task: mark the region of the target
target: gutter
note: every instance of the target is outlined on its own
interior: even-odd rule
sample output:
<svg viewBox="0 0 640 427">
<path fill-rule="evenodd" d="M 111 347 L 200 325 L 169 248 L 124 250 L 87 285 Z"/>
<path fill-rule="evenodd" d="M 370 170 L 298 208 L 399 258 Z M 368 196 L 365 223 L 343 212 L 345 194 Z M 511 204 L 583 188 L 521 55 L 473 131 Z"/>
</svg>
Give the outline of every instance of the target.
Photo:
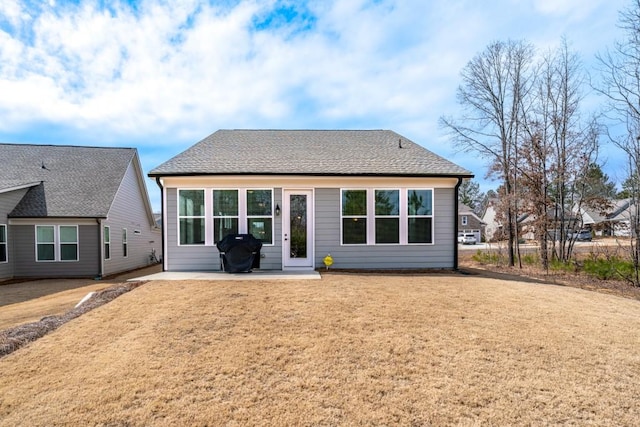
<svg viewBox="0 0 640 427">
<path fill-rule="evenodd" d="M 162 258 L 162 270 L 163 272 L 167 271 L 166 267 L 167 251 L 165 244 L 165 225 L 167 220 L 166 216 L 165 207 L 165 201 L 164 188 L 161 182 L 161 176 L 155 176 L 156 183 L 160 189 L 161 195 L 161 218 L 162 222 L 161 231 L 161 236 Z"/>
<path fill-rule="evenodd" d="M 458 270 L 459 257 L 458 254 L 458 243 L 457 239 L 459 227 L 458 229 L 458 211 L 459 205 L 458 198 L 459 188 L 462 183 L 463 179 L 462 177 L 458 177 L 458 181 L 455 187 L 454 194 L 454 237 L 453 235 L 454 243 L 454 258 L 453 269 Z"/>
</svg>

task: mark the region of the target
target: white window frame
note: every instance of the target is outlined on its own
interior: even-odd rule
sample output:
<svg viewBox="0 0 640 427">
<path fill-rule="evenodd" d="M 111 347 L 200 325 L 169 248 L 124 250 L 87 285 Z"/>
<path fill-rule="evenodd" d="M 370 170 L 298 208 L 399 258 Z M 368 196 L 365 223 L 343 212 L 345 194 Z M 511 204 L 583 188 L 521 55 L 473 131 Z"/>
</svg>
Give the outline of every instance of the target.
<svg viewBox="0 0 640 427">
<path fill-rule="evenodd" d="M 340 242 L 341 246 L 352 246 L 359 247 L 368 245 L 371 241 L 370 234 L 371 221 L 369 217 L 371 210 L 369 192 L 370 189 L 364 188 L 341 188 L 339 194 L 340 204 L 339 202 L 340 224 Z M 365 215 L 343 215 L 343 193 L 346 191 L 365 191 L 366 203 L 366 211 Z M 364 218 L 366 222 L 366 228 L 365 243 L 344 243 L 344 219 L 357 219 Z M 374 209 L 375 207 L 375 201 L 374 203 Z"/>
<path fill-rule="evenodd" d="M 106 260 L 110 260 L 111 258 L 111 233 L 110 226 L 104 226 L 103 233 L 103 237 L 104 259 Z"/>
<path fill-rule="evenodd" d="M 193 247 L 197 247 L 206 246 L 211 244 L 208 240 L 209 236 L 207 220 L 210 215 L 208 215 L 208 210 L 212 208 L 208 206 L 211 201 L 209 197 L 213 198 L 213 193 L 205 188 L 177 188 L 176 207 L 177 229 L 177 242 L 178 246 Z M 203 191 L 204 212 L 198 216 L 188 216 L 190 215 L 182 216 L 180 214 L 180 191 Z M 201 219 L 204 223 L 205 227 L 204 234 L 204 243 L 191 243 L 181 244 L 181 234 L 180 219 Z"/>
<path fill-rule="evenodd" d="M 393 188 L 377 187 L 346 187 L 340 189 L 339 195 L 340 201 L 339 205 L 340 225 L 340 245 L 357 247 L 366 246 L 429 246 L 434 245 L 436 240 L 434 232 L 435 224 L 435 189 L 427 187 L 397 187 Z M 399 211 L 399 243 L 376 243 L 375 228 L 375 221 L 378 217 L 385 218 L 393 218 L 396 216 L 377 216 L 375 213 L 375 191 L 395 191 L 399 191 L 400 202 Z M 367 230 L 366 243 L 355 244 L 343 242 L 344 235 L 343 224 L 343 218 L 365 218 L 367 222 Z M 343 215 L 343 191 L 366 191 L 366 196 L 367 214 L 364 216 L 359 215 L 353 216 L 347 215 Z M 409 190 L 426 191 L 431 191 L 431 215 L 408 215 L 408 198 Z M 431 218 L 431 242 L 425 242 L 409 243 L 409 232 L 408 223 L 410 218 Z"/>
<path fill-rule="evenodd" d="M 402 194 L 402 190 L 398 188 L 379 188 L 375 187 L 377 188 L 373 188 L 371 193 L 373 201 L 373 208 L 372 212 L 373 218 L 373 222 L 372 226 L 373 230 L 373 240 L 370 240 L 376 245 L 382 245 L 386 246 L 393 245 L 398 245 L 402 244 L 403 229 L 402 224 L 402 199 L 401 201 Z M 377 215 L 376 212 L 376 198 L 375 200 L 376 191 L 398 191 L 399 202 L 398 211 L 398 215 Z M 376 241 L 377 237 L 376 232 L 376 222 L 378 218 L 389 219 L 398 219 L 398 243 L 377 243 Z"/>
<path fill-rule="evenodd" d="M 34 226 L 35 238 L 35 258 L 36 262 L 40 263 L 63 262 L 79 262 L 80 258 L 79 235 L 79 229 L 78 225 L 62 225 L 40 224 Z M 61 242 L 60 233 L 60 228 L 63 227 L 76 228 L 76 242 Z M 53 245 L 54 253 L 53 259 L 49 260 L 42 260 L 38 258 L 38 245 Z M 61 246 L 66 244 L 72 244 L 76 245 L 76 259 L 66 260 L 62 260 Z M 38 241 L 38 229 L 42 227 L 49 227 L 53 228 L 53 242 L 44 242 L 42 243 Z"/>
<path fill-rule="evenodd" d="M 126 258 L 128 257 L 128 252 L 129 254 L 128 247 L 128 232 L 127 228 L 123 228 L 122 239 L 122 245 L 123 257 Z"/>
<path fill-rule="evenodd" d="M 79 227 L 76 225 L 59 225 L 56 226 L 58 233 L 58 242 L 57 246 L 58 250 L 58 257 L 60 262 L 75 262 L 79 261 Z M 76 245 L 76 259 L 70 260 L 62 260 L 62 245 Z M 75 228 L 75 236 L 76 238 L 74 242 L 62 242 L 61 237 L 61 227 L 71 228 Z"/>
<path fill-rule="evenodd" d="M 9 258 L 8 243 L 8 228 L 6 224 L 0 224 L 0 229 L 4 229 L 4 241 L 0 241 L 0 246 L 4 246 L 5 250 L 5 259 L 3 260 L 0 259 L 0 263 L 8 263 Z"/>
<path fill-rule="evenodd" d="M 409 187 L 405 189 L 404 196 L 405 205 L 406 213 L 405 219 L 406 231 L 405 237 L 408 245 L 414 246 L 421 245 L 434 245 L 436 240 L 435 237 L 435 209 L 436 211 L 435 202 L 435 188 L 413 187 Z M 424 191 L 431 191 L 431 215 L 408 215 L 408 198 L 409 190 Z M 422 242 L 410 243 L 408 242 L 409 236 L 409 232 L 408 221 L 412 218 L 431 218 L 431 242 Z"/>
<path fill-rule="evenodd" d="M 241 217 L 239 220 L 239 233 L 244 234 L 248 233 L 248 225 L 249 219 L 262 218 L 271 218 L 271 243 L 267 243 L 263 242 L 263 246 L 274 246 L 276 239 L 274 235 L 275 224 L 274 217 L 275 206 L 274 199 L 274 194 L 275 192 L 273 188 L 257 188 L 247 187 L 241 192 L 244 196 L 241 203 L 239 196 L 239 212 L 242 212 Z M 248 191 L 271 191 L 271 215 L 248 215 Z"/>
</svg>

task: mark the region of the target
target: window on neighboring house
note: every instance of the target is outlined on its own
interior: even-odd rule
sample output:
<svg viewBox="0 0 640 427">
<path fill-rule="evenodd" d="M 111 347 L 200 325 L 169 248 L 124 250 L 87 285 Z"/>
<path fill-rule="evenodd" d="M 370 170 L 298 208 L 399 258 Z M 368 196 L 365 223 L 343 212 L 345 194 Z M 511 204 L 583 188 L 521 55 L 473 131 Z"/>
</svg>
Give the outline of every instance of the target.
<svg viewBox="0 0 640 427">
<path fill-rule="evenodd" d="M 36 226 L 36 261 L 55 261 L 55 226 Z"/>
<path fill-rule="evenodd" d="M 468 218 L 466 215 L 461 217 L 461 223 L 463 226 L 467 226 L 468 222 Z"/>
<path fill-rule="evenodd" d="M 7 235 L 7 226 L 3 224 L 0 224 L 0 263 L 3 263 L 8 261 Z"/>
<path fill-rule="evenodd" d="M 109 260 L 111 257 L 110 245 L 111 241 L 110 236 L 110 227 L 105 225 L 104 230 L 104 238 L 103 236 L 104 244 L 104 256 L 105 260 Z"/>
<path fill-rule="evenodd" d="M 59 226 L 60 258 L 61 261 L 78 261 L 78 226 Z"/>
<path fill-rule="evenodd" d="M 179 241 L 180 245 L 205 245 L 205 213 L 204 190 L 179 190 L 178 204 L 179 228 Z"/>
<path fill-rule="evenodd" d="M 342 244 L 367 244 L 367 190 L 342 190 L 341 200 Z"/>
<path fill-rule="evenodd" d="M 214 232 L 214 243 L 216 243 L 224 238 L 227 234 L 238 234 L 239 209 L 238 190 L 213 190 Z"/>
<path fill-rule="evenodd" d="M 122 238 L 122 245 L 123 257 L 128 257 L 128 241 L 127 228 L 123 229 Z"/>
<path fill-rule="evenodd" d="M 408 228 L 408 243 L 433 243 L 433 191 L 425 189 L 409 189 L 407 192 L 407 198 L 408 210 L 407 214 Z"/>
<path fill-rule="evenodd" d="M 256 238 L 262 241 L 263 244 L 273 244 L 273 209 L 272 190 L 268 189 L 248 189 L 246 192 L 246 205 L 247 227 L 247 232 L 251 234 Z"/>
<path fill-rule="evenodd" d="M 375 190 L 375 243 L 380 244 L 398 244 L 400 241 L 400 201 L 399 190 Z"/>
<path fill-rule="evenodd" d="M 72 226 L 45 226 L 36 226 L 36 261 L 78 261 L 78 256 L 79 252 L 78 247 L 78 227 L 74 225 Z"/>
</svg>

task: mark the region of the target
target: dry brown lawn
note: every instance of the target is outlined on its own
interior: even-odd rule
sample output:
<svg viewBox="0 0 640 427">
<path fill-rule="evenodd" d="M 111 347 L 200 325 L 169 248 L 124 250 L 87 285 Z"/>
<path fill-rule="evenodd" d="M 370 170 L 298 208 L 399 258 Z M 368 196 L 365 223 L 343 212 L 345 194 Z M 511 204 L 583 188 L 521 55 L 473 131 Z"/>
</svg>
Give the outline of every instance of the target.
<svg viewBox="0 0 640 427">
<path fill-rule="evenodd" d="M 150 282 L 70 322 L 54 332 L 0 360 L 0 426 L 26 425 L 423 425 L 637 425 L 640 415 L 640 302 L 569 287 L 507 281 L 463 275 L 400 276 L 328 274 L 320 281 L 242 282 Z"/>
</svg>

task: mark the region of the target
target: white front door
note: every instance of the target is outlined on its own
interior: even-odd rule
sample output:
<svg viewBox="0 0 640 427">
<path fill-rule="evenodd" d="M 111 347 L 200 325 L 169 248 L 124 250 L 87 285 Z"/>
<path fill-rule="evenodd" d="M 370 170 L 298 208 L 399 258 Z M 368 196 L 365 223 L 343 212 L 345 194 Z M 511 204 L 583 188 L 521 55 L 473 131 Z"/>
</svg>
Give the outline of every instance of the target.
<svg viewBox="0 0 640 427">
<path fill-rule="evenodd" d="M 314 261 L 313 192 L 312 190 L 283 190 L 283 223 L 282 227 L 283 231 L 283 269 L 290 267 L 314 268 Z"/>
</svg>

